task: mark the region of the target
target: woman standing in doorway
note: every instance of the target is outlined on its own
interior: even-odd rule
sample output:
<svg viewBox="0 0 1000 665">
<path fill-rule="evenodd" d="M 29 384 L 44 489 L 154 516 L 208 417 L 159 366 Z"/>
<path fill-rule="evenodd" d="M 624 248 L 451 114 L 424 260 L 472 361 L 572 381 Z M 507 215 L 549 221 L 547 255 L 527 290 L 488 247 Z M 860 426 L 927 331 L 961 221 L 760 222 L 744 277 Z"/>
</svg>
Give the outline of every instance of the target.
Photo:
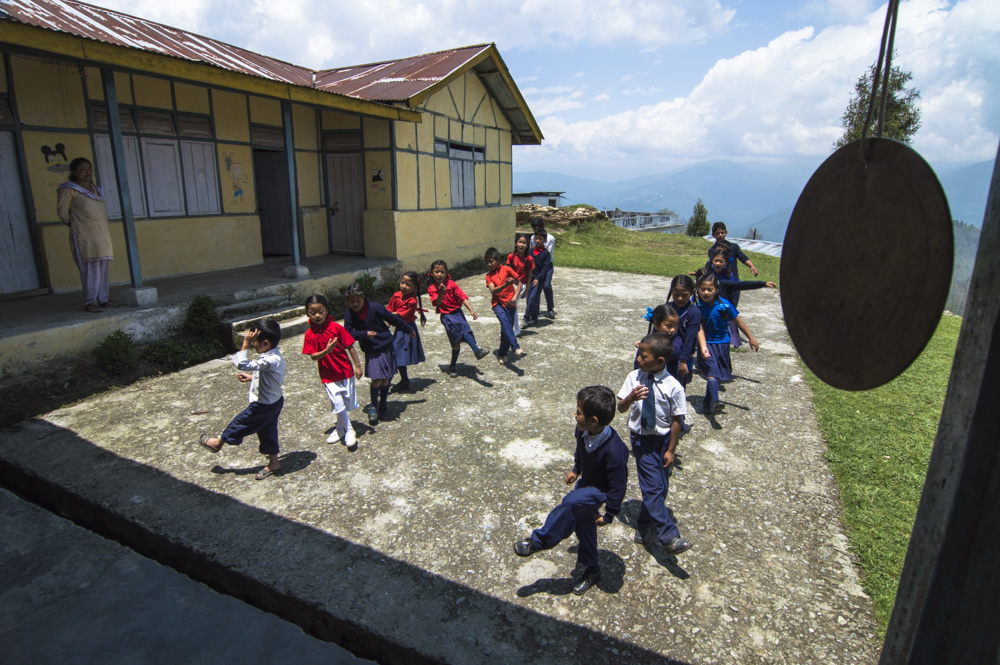
<svg viewBox="0 0 1000 665">
<path fill-rule="evenodd" d="M 84 310 L 93 313 L 101 312 L 106 307 L 116 307 L 120 304 L 109 299 L 109 264 L 113 257 L 113 252 L 107 218 L 106 208 L 102 190 L 94 181 L 93 165 L 86 158 L 78 157 L 71 161 L 69 180 L 58 187 L 57 213 L 60 219 L 71 228 L 70 240 L 72 252 L 80 273 L 84 296 Z"/>
</svg>

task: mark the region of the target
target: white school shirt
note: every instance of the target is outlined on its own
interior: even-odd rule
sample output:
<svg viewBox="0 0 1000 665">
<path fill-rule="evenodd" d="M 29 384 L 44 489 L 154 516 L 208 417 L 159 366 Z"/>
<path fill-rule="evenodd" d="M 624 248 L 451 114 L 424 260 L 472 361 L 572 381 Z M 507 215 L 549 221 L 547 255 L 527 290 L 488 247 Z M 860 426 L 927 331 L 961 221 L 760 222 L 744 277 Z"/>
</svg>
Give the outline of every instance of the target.
<svg viewBox="0 0 1000 665">
<path fill-rule="evenodd" d="M 252 371 L 252 379 L 249 390 L 249 403 L 258 401 L 262 404 L 271 404 L 277 401 L 283 396 L 282 385 L 285 374 L 285 363 L 279 348 L 273 348 L 260 355 L 255 359 L 250 360 L 250 350 L 240 350 L 233 358 L 234 365 L 241 371 Z"/>
<path fill-rule="evenodd" d="M 641 427 L 641 413 L 643 400 L 637 400 L 632 403 L 629 413 L 628 424 L 630 431 L 640 434 L 666 435 L 670 433 L 672 416 L 683 416 L 687 414 L 685 392 L 679 382 L 665 369 L 654 375 L 652 388 L 655 400 L 656 425 L 655 430 L 646 430 Z M 639 369 L 631 371 L 618 394 L 618 399 L 624 399 L 639 385 L 645 386 L 647 373 Z"/>
</svg>

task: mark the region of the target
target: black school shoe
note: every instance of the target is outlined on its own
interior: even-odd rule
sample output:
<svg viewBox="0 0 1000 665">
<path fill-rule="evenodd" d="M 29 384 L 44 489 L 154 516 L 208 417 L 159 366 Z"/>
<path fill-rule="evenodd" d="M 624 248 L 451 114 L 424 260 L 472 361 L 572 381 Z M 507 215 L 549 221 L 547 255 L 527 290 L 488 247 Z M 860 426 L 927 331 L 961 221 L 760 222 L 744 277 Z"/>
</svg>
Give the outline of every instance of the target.
<svg viewBox="0 0 1000 665">
<path fill-rule="evenodd" d="M 514 543 L 513 547 L 516 554 L 522 557 L 527 557 L 540 550 L 536 548 L 531 538 L 529 538 L 524 540 Z"/>
<path fill-rule="evenodd" d="M 590 573 L 585 573 L 573 588 L 572 591 L 575 595 L 582 595 L 588 591 L 593 586 L 599 583 L 601 576 L 600 571 Z"/>
<path fill-rule="evenodd" d="M 367 410 L 368 423 L 370 426 L 374 426 L 378 425 L 379 420 L 379 416 L 376 408 L 373 406 Z"/>
<path fill-rule="evenodd" d="M 692 548 L 692 543 L 678 535 L 663 545 L 664 550 L 672 554 L 679 554 Z"/>
</svg>

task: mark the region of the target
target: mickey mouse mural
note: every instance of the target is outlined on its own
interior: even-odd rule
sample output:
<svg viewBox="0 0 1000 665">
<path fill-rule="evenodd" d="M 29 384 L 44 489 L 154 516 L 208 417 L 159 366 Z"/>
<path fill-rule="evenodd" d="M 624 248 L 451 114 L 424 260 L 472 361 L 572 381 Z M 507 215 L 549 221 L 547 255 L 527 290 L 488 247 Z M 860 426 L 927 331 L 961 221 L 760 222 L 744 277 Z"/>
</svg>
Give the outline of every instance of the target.
<svg viewBox="0 0 1000 665">
<path fill-rule="evenodd" d="M 47 165 L 47 170 L 53 173 L 62 174 L 69 171 L 68 159 L 65 151 L 65 147 L 63 143 L 56 143 L 54 149 L 47 145 L 41 146 L 41 151 L 45 157 Z"/>
</svg>

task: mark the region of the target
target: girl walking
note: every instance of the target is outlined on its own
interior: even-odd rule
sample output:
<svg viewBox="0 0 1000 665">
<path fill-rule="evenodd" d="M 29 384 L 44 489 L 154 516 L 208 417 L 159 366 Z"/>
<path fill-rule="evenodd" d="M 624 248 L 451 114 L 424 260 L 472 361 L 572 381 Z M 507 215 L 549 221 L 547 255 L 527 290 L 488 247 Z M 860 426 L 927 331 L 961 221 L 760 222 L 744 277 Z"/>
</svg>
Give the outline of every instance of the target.
<svg viewBox="0 0 1000 665">
<path fill-rule="evenodd" d="M 730 356 L 730 338 L 728 322 L 733 321 L 738 329 L 747 336 L 751 348 L 756 352 L 760 346 L 731 303 L 718 295 L 718 280 L 712 272 L 699 277 L 697 284 L 698 306 L 701 314 L 703 330 L 708 348 L 708 354 L 701 357 L 701 365 L 706 377 L 706 391 L 703 403 L 704 413 L 719 413 L 725 407 L 719 400 L 719 382 L 732 380 L 732 368 Z"/>
<path fill-rule="evenodd" d="M 408 271 L 400 278 L 399 289 L 390 299 L 386 306 L 387 310 L 397 315 L 410 324 L 415 324 L 418 312 L 422 328 L 426 322 L 425 311 L 422 306 L 422 300 L 420 292 L 420 279 L 416 272 Z M 401 328 L 397 328 L 394 335 L 393 343 L 400 380 L 396 387 L 396 391 L 407 391 L 411 387 L 407 367 L 423 362 L 425 358 L 419 334 L 415 326 L 413 335 L 407 334 Z"/>
<path fill-rule="evenodd" d="M 525 234 L 516 234 L 514 251 L 507 256 L 507 265 L 514 270 L 521 282 L 521 290 L 517 300 L 526 299 L 529 284 L 531 281 L 534 268 L 534 261 L 529 249 L 529 236 Z M 520 322 L 516 304 L 513 312 L 514 330 L 515 335 L 520 335 Z"/>
<path fill-rule="evenodd" d="M 479 317 L 468 301 L 468 297 L 449 276 L 447 263 L 441 259 L 432 263 L 430 273 L 431 281 L 427 289 L 431 303 L 439 314 L 452 348 L 451 359 L 449 366 L 449 375 L 453 378 L 458 377 L 456 364 L 462 342 L 467 343 L 473 351 L 477 360 L 487 356 L 489 351 L 478 346 L 471 329 L 461 309 L 463 305 L 468 309 L 474 321 Z"/>
<path fill-rule="evenodd" d="M 333 319 L 327 299 L 321 295 L 313 295 L 306 299 L 305 306 L 310 325 L 304 336 L 302 353 L 310 356 L 317 364 L 320 378 L 332 407 L 332 411 L 337 421 L 327 440 L 327 444 L 340 441 L 352 451 L 357 449 L 356 435 L 347 413 L 358 408 L 355 382 L 361 378 L 361 364 L 354 346 L 355 340 L 346 329 Z"/>
<path fill-rule="evenodd" d="M 352 283 L 347 290 L 348 308 L 345 312 L 344 320 L 347 331 L 357 338 L 365 355 L 365 374 L 370 380 L 370 404 L 366 409 L 369 425 L 375 426 L 386 413 L 389 383 L 397 370 L 396 356 L 393 344 L 393 335 L 389 328 L 390 324 L 410 335 L 415 335 L 416 331 L 414 327 L 379 303 L 369 301 L 367 295 L 359 283 Z"/>
</svg>

